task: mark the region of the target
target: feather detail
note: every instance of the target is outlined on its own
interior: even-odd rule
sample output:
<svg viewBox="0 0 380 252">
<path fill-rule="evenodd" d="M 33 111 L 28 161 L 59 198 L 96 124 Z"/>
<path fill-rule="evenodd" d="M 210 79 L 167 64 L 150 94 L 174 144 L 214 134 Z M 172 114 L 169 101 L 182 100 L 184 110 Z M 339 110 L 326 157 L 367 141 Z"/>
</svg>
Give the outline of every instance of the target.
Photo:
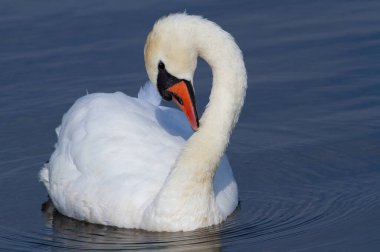
<svg viewBox="0 0 380 252">
<path fill-rule="evenodd" d="M 161 102 L 161 97 L 158 92 L 157 90 L 150 81 L 147 81 L 140 89 L 138 95 L 138 99 L 143 100 L 150 103 L 155 106 L 159 106 Z"/>
</svg>

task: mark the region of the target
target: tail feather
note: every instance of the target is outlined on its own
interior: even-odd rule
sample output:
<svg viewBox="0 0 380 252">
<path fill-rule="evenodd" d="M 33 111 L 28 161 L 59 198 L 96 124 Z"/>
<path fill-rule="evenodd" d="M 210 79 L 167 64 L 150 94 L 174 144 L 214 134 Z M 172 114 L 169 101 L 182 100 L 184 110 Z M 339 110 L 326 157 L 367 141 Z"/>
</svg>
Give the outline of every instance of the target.
<svg viewBox="0 0 380 252">
<path fill-rule="evenodd" d="M 49 188 L 49 168 L 48 170 L 49 163 L 45 163 L 40 171 L 39 176 L 39 180 L 44 183 L 45 187 L 48 188 Z"/>
</svg>

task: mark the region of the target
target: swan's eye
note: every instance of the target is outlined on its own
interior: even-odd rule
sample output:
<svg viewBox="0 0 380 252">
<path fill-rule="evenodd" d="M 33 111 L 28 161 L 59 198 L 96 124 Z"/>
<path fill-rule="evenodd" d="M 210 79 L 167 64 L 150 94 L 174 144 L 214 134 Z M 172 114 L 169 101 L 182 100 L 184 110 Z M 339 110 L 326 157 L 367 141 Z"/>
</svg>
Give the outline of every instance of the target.
<svg viewBox="0 0 380 252">
<path fill-rule="evenodd" d="M 160 70 L 164 70 L 165 69 L 165 65 L 161 60 L 158 65 L 158 69 Z"/>
</svg>

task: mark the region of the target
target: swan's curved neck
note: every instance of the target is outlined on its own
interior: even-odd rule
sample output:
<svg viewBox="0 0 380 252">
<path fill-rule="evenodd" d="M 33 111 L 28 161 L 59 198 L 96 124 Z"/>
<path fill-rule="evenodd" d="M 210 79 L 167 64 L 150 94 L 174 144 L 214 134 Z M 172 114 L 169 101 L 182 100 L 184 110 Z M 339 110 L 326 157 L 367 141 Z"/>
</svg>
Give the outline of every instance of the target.
<svg viewBox="0 0 380 252">
<path fill-rule="evenodd" d="M 200 121 L 200 126 L 198 131 L 193 134 L 179 157 L 173 170 L 187 169 L 186 173 L 193 173 L 199 180 L 212 179 L 228 144 L 231 132 L 239 116 L 244 101 L 247 82 L 246 71 L 242 54 L 231 35 L 220 28 L 211 22 L 202 23 L 202 29 L 195 30 L 194 38 L 199 56 L 205 59 L 212 69 L 213 76 L 213 80 L 209 103 Z"/>
<path fill-rule="evenodd" d="M 243 104 L 247 82 L 246 72 L 241 51 L 230 35 L 212 22 L 203 20 L 202 24 L 193 24 L 193 41 L 200 57 L 204 58 L 211 67 L 213 75 L 213 83 L 209 102 L 200 122 L 200 127 L 192 136 L 184 147 L 165 183 L 155 200 L 155 204 L 160 205 L 159 209 L 166 204 L 166 211 L 170 208 L 174 211 L 181 212 L 187 216 L 187 210 L 192 211 L 189 215 L 209 216 L 208 224 L 216 223 L 214 219 L 221 216 L 210 216 L 210 213 L 218 212 L 216 208 L 215 198 L 213 190 L 213 177 L 228 144 L 231 132 L 236 122 Z M 172 209 L 174 206 L 181 206 L 181 209 Z"/>
<path fill-rule="evenodd" d="M 239 116 L 244 101 L 247 82 L 246 72 L 242 54 L 239 48 L 229 34 L 222 30 L 215 30 L 213 35 L 209 38 L 200 35 L 199 42 L 199 55 L 206 60 L 212 69 L 213 77 L 212 88 L 208 105 L 200 120 L 200 126 L 199 130 L 189 141 L 187 148 L 198 145 L 199 156 L 201 156 L 205 165 L 202 169 L 208 171 L 213 175 L 226 148 L 232 131 Z"/>
</svg>

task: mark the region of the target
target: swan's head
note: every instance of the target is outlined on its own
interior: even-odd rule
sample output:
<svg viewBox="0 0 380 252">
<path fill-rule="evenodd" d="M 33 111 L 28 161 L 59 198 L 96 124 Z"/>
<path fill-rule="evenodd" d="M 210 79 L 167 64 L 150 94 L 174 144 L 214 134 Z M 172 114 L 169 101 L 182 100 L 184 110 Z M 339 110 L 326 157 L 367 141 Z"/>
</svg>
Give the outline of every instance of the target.
<svg viewBox="0 0 380 252">
<path fill-rule="evenodd" d="M 149 34 L 144 49 L 144 54 L 146 69 L 150 80 L 157 88 L 162 98 L 169 101 L 173 99 L 184 112 L 193 130 L 197 130 L 199 126 L 199 122 L 196 107 L 194 90 L 193 85 L 193 77 L 197 62 L 198 52 L 191 34 L 192 28 L 192 19 L 200 19 L 200 17 L 190 16 L 183 14 L 175 14 L 158 20 Z"/>
</svg>

